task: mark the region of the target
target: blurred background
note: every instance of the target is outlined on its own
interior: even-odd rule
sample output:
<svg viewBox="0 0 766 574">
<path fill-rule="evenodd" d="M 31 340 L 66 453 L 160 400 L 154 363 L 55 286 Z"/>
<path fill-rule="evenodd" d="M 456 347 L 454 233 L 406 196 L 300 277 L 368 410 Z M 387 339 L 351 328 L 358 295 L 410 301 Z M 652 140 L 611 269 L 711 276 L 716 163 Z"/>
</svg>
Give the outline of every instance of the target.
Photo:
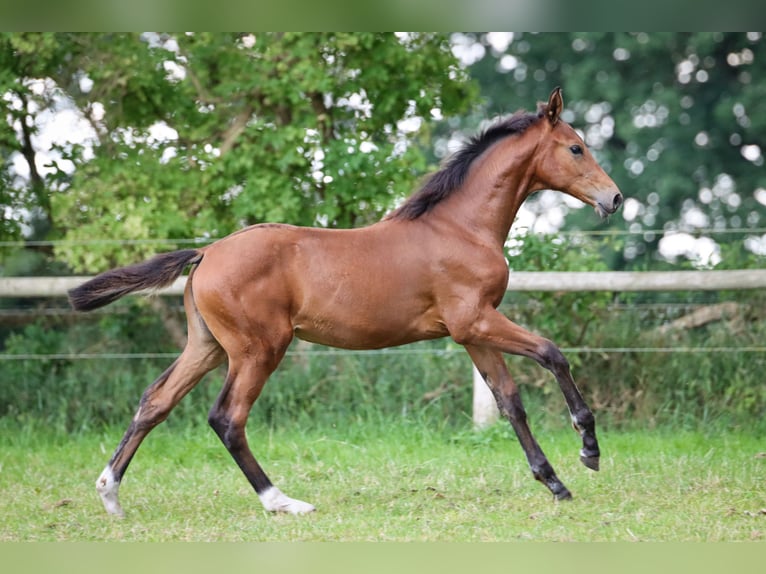
<svg viewBox="0 0 766 574">
<path fill-rule="evenodd" d="M 766 42 L 761 33 L 456 33 L 107 33 L 0 33 L 0 278 L 87 275 L 173 249 L 210 242 L 244 226 L 265 221 L 328 227 L 350 227 L 374 223 L 411 193 L 461 142 L 499 117 L 522 109 L 531 110 L 557 86 L 564 88 L 565 120 L 575 127 L 626 196 L 625 206 L 605 223 L 578 202 L 550 190 L 535 194 L 521 210 L 508 242 L 509 266 L 516 271 L 556 271 L 756 269 L 766 267 L 766 181 L 763 168 L 766 140 Z M 765 430 L 766 393 L 761 374 L 766 367 L 764 291 L 726 291 L 509 293 L 502 305 L 506 315 L 563 346 L 585 396 L 607 426 L 662 425 Z M 185 325 L 178 298 L 130 298 L 90 315 L 73 315 L 63 298 L 21 295 L 0 297 L 0 417 L 12 424 L 42 425 L 71 432 L 127 421 L 142 391 L 171 361 L 183 344 Z M 445 339 L 374 353 L 349 353 L 296 343 L 254 410 L 256 420 L 274 425 L 297 420 L 309 425 L 346 419 L 425 417 L 455 426 L 470 423 L 472 366 L 463 350 Z M 530 361 L 508 358 L 534 416 L 566 424 L 565 409 L 551 376 Z M 204 424 L 224 373 L 211 374 L 171 416 L 179 424 Z"/>
</svg>

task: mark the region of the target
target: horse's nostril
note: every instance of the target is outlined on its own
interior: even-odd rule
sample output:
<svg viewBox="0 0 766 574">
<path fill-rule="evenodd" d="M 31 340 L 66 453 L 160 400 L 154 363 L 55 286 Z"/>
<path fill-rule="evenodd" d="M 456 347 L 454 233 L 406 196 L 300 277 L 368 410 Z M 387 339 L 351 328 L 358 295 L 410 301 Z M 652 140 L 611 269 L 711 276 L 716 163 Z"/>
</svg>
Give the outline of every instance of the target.
<svg viewBox="0 0 766 574">
<path fill-rule="evenodd" d="M 614 198 L 613 203 L 613 207 L 615 211 L 622 205 L 623 201 L 623 196 L 619 193 L 617 193 Z"/>
</svg>

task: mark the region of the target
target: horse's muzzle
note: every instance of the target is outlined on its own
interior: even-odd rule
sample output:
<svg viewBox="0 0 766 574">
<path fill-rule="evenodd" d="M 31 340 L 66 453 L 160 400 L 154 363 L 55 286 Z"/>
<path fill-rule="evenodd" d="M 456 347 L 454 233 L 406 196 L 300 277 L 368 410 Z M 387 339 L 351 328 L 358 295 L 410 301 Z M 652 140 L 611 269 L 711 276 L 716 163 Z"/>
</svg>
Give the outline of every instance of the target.
<svg viewBox="0 0 766 574">
<path fill-rule="evenodd" d="M 609 200 L 603 201 L 597 201 L 596 206 L 596 210 L 600 217 L 604 218 L 616 212 L 623 203 L 623 195 L 618 191 Z"/>
</svg>

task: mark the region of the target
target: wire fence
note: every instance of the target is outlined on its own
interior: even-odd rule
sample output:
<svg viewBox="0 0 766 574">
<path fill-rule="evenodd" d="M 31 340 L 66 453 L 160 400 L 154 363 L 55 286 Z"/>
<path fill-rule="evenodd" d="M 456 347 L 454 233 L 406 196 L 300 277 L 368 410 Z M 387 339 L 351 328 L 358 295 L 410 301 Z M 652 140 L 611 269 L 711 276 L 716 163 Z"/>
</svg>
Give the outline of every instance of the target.
<svg viewBox="0 0 766 574">
<path fill-rule="evenodd" d="M 624 236 L 642 236 L 648 234 L 660 236 L 678 234 L 705 235 L 761 235 L 766 234 L 766 227 L 702 228 L 685 227 L 669 229 L 652 228 L 640 229 L 609 229 L 591 230 L 565 229 L 550 233 L 544 235 L 557 236 L 617 237 Z M 74 240 L 70 239 L 50 240 L 10 240 L 0 241 L 0 247 L 33 247 L 84 246 L 107 245 L 126 246 L 163 244 L 186 245 L 201 245 L 211 243 L 222 237 L 198 237 L 196 238 L 154 238 L 132 239 L 100 238 Z"/>
<path fill-rule="evenodd" d="M 667 313 L 696 310 L 708 306 L 709 302 L 704 300 L 700 301 L 686 301 L 646 302 L 626 303 L 616 302 L 609 305 L 604 309 L 608 312 L 645 311 L 663 312 Z M 70 306 L 54 307 L 41 307 L 36 300 L 32 305 L 25 307 L 16 307 L 0 309 L 0 318 L 24 318 L 49 317 L 56 318 L 83 317 L 83 313 L 73 310 Z M 112 306 L 88 311 L 88 316 L 107 316 L 111 315 L 118 316 L 134 312 L 128 307 Z M 169 311 L 182 315 L 185 311 L 182 305 L 168 307 Z M 518 304 L 504 304 L 504 309 L 510 311 L 521 310 L 522 306 Z"/>
<path fill-rule="evenodd" d="M 112 238 L 98 238 L 83 240 L 32 240 L 0 241 L 0 248 L 45 248 L 65 246 L 84 246 L 107 245 L 121 246 L 166 244 L 171 245 L 203 245 L 216 241 L 218 237 L 199 237 L 195 238 L 116 239 Z M 642 229 L 563 230 L 545 235 L 568 237 L 575 236 L 612 238 L 621 236 L 666 235 L 685 233 L 695 235 L 757 235 L 766 234 L 766 227 L 740 227 L 736 228 Z M 751 346 L 675 347 L 561 347 L 563 352 L 573 354 L 683 353 L 687 354 L 710 353 L 736 353 L 741 354 L 766 353 L 766 346 L 752 344 Z M 0 362 L 19 361 L 72 361 L 174 359 L 179 353 L 144 353 L 46 353 L 0 354 Z M 408 347 L 366 351 L 349 351 L 338 349 L 300 349 L 287 351 L 287 356 L 316 356 L 381 355 L 401 356 L 421 354 L 442 355 L 465 352 L 459 347 L 441 349 Z M 670 314 L 698 309 L 708 303 L 685 301 L 625 303 L 616 302 L 609 307 L 608 311 L 663 311 Z M 79 316 L 67 307 L 41 307 L 37 305 L 0 310 L 0 320 L 16 319 L 22 322 L 38 317 L 61 318 Z M 125 314 L 128 310 L 119 306 L 95 310 L 91 315 L 114 315 Z M 183 307 L 173 307 L 172 312 L 183 313 Z"/>
<path fill-rule="evenodd" d="M 715 347 L 562 347 L 561 351 L 566 354 L 623 354 L 646 353 L 685 353 L 689 354 L 706 353 L 766 353 L 766 346 L 717 346 Z M 175 359 L 180 353 L 54 353 L 0 354 L 0 362 L 11 361 L 49 361 L 56 360 L 67 361 L 90 360 L 130 360 Z M 339 357 L 363 355 L 370 356 L 387 356 L 428 355 L 443 356 L 466 352 L 461 348 L 453 349 L 400 349 L 362 350 L 300 350 L 288 351 L 285 355 L 296 357 L 325 356 Z"/>
</svg>

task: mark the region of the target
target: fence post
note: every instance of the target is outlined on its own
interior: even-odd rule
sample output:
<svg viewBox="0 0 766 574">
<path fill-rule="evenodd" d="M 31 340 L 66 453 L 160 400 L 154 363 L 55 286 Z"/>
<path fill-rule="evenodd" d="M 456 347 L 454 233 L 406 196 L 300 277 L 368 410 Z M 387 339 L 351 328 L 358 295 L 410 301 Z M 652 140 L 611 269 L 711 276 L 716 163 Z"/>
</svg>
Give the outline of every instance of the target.
<svg viewBox="0 0 766 574">
<path fill-rule="evenodd" d="M 499 412 L 493 395 L 477 368 L 473 364 L 473 421 L 476 428 L 486 428 L 498 420 L 499 416 Z"/>
</svg>

